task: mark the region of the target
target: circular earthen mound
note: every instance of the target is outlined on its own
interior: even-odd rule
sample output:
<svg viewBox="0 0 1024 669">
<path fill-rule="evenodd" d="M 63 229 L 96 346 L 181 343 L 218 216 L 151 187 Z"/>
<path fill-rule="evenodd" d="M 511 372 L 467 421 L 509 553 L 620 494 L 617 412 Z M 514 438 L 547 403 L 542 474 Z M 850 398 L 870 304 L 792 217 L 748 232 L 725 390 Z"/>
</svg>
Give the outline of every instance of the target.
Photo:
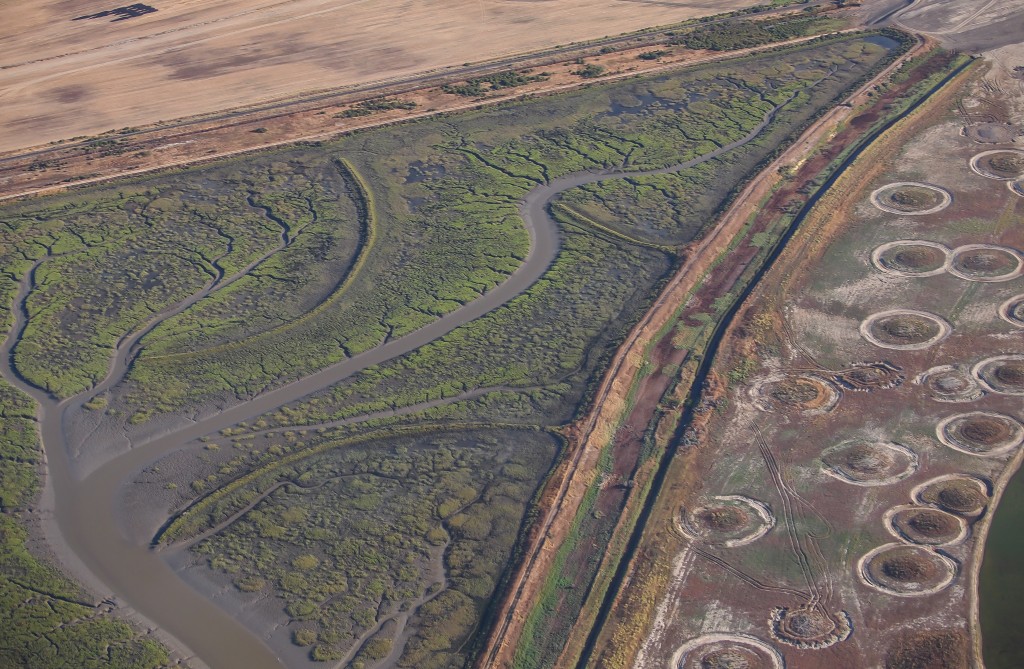
<svg viewBox="0 0 1024 669">
<path fill-rule="evenodd" d="M 964 366 L 943 365 L 929 369 L 915 378 L 915 383 L 924 386 L 928 391 L 931 398 L 941 402 L 970 402 L 981 398 L 985 394 L 978 383 Z"/>
<path fill-rule="evenodd" d="M 823 472 L 844 482 L 860 486 L 869 487 L 892 484 L 908 477 L 918 468 L 918 458 L 913 451 L 899 444 L 858 440 L 854 440 L 841 443 L 825 451 L 821 459 Z"/>
<path fill-rule="evenodd" d="M 886 243 L 876 248 L 871 255 L 872 264 L 878 269 L 886 273 L 906 277 L 926 277 L 945 273 L 951 250 L 942 244 L 923 240 L 902 240 Z"/>
<path fill-rule="evenodd" d="M 1001 305 L 999 309 L 1000 318 L 1015 326 L 1024 328 L 1024 294 L 1012 297 Z"/>
<path fill-rule="evenodd" d="M 1011 395 L 1024 395 L 1024 355 L 1014 354 L 988 358 L 976 364 L 972 370 L 972 374 L 982 387 L 992 392 Z"/>
<path fill-rule="evenodd" d="M 904 506 L 892 510 L 886 516 L 886 521 L 894 535 L 910 543 L 935 546 L 948 545 L 962 541 L 966 536 L 967 526 L 963 519 L 957 516 L 935 508 L 915 506 Z"/>
<path fill-rule="evenodd" d="M 947 264 L 947 271 L 955 276 L 969 281 L 988 282 L 1000 282 L 1012 280 L 1020 276 L 1024 270 L 1024 258 L 1016 250 L 1006 247 L 984 244 L 971 244 L 954 249 Z"/>
<path fill-rule="evenodd" d="M 831 410 L 839 401 L 841 394 L 837 387 L 827 380 L 811 375 L 785 374 L 774 374 L 755 384 L 751 390 L 756 406 L 764 411 L 778 412 L 797 411 L 803 413 L 823 413 Z"/>
<path fill-rule="evenodd" d="M 982 176 L 993 179 L 1004 180 L 1012 180 L 1024 176 L 1024 151 L 1009 149 L 998 149 L 979 153 L 970 159 L 970 166 L 973 171 Z"/>
<path fill-rule="evenodd" d="M 883 348 L 899 350 L 913 350 L 926 348 L 944 339 L 952 330 L 947 322 L 938 316 L 926 312 L 910 310 L 889 310 L 869 316 L 860 326 L 860 334 L 870 343 Z"/>
<path fill-rule="evenodd" d="M 964 128 L 964 134 L 971 140 L 977 143 L 986 144 L 994 144 L 1009 143 L 1013 142 L 1018 133 L 1017 129 L 1012 125 L 1001 123 L 989 122 L 987 123 L 978 123 L 969 125 Z"/>
<path fill-rule="evenodd" d="M 936 429 L 937 436 L 944 445 L 968 454 L 986 457 L 1002 455 L 1020 446 L 1024 441 L 1024 425 L 1012 417 L 996 413 L 979 411 L 951 416 L 940 422 Z"/>
<path fill-rule="evenodd" d="M 912 498 L 920 503 L 932 505 L 959 516 L 972 517 L 979 515 L 985 508 L 989 499 L 988 489 L 985 483 L 978 479 L 962 475 L 950 475 L 931 480 L 917 487 L 912 493 Z"/>
<path fill-rule="evenodd" d="M 888 544 L 875 549 L 861 559 L 859 565 L 859 574 L 863 582 L 870 586 L 887 593 L 900 596 L 920 596 L 932 594 L 946 588 L 957 574 L 957 564 L 951 558 L 924 547 L 901 544 Z"/>
<path fill-rule="evenodd" d="M 855 391 L 868 391 L 893 388 L 902 384 L 905 378 L 900 368 L 889 363 L 883 362 L 857 364 L 836 374 L 833 378 L 842 388 Z"/>
<path fill-rule="evenodd" d="M 722 632 L 709 634 L 690 640 L 679 647 L 673 655 L 669 666 L 675 669 L 783 669 L 784 663 L 779 652 L 760 639 L 749 635 Z"/>
<path fill-rule="evenodd" d="M 678 523 L 680 531 L 690 539 L 713 545 L 730 548 L 748 544 L 765 535 L 774 525 L 775 519 L 768 506 L 748 497 L 735 495 L 713 497 L 709 502 L 688 510 L 682 507 Z"/>
<path fill-rule="evenodd" d="M 907 215 L 922 215 L 934 213 L 946 208 L 953 201 L 950 193 L 944 189 L 934 185 L 916 182 L 898 182 L 876 189 L 870 196 L 871 202 L 878 208 L 888 213 Z"/>
<path fill-rule="evenodd" d="M 833 645 L 848 638 L 852 631 L 852 625 L 848 614 L 844 610 L 832 615 L 820 608 L 802 607 L 793 609 L 778 607 L 773 610 L 769 620 L 772 639 L 803 649 L 822 649 Z"/>
</svg>

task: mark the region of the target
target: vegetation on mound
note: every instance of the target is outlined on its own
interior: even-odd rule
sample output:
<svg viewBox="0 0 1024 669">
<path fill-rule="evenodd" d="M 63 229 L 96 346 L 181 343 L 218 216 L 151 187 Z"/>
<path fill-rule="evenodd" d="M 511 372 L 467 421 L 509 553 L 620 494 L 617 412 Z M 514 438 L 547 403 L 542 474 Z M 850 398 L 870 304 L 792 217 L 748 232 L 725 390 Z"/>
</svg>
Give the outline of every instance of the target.
<svg viewBox="0 0 1024 669">
<path fill-rule="evenodd" d="M 885 669 L 966 669 L 969 665 L 967 653 L 967 643 L 963 632 L 955 630 L 931 630 L 903 634 L 888 653 L 886 659 Z"/>
<path fill-rule="evenodd" d="M 539 81 L 544 81 L 550 78 L 549 74 L 545 72 L 534 75 L 530 69 L 519 72 L 513 71 L 507 71 L 470 79 L 462 84 L 447 85 L 442 87 L 445 92 L 466 97 L 476 97 L 484 95 L 488 92 L 518 87 Z"/>
<path fill-rule="evenodd" d="M 334 115 L 335 118 L 350 118 L 370 115 L 378 111 L 389 111 L 398 109 L 405 110 L 409 110 L 413 109 L 417 106 L 415 102 L 403 100 L 384 98 L 378 98 L 378 99 L 363 101 L 344 111 Z"/>
</svg>

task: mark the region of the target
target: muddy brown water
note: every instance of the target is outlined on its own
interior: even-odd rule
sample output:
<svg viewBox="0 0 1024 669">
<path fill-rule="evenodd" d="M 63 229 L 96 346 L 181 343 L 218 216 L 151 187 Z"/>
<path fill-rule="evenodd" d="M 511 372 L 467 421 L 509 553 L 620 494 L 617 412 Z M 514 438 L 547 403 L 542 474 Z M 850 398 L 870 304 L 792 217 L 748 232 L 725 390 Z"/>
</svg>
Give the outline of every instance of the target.
<svg viewBox="0 0 1024 669">
<path fill-rule="evenodd" d="M 560 248 L 557 226 L 548 213 L 549 205 L 562 191 L 606 180 L 677 172 L 714 159 L 753 140 L 768 126 L 785 102 L 766 113 L 761 122 L 743 138 L 694 159 L 664 168 L 642 171 L 610 170 L 573 173 L 538 186 L 527 194 L 519 209 L 531 239 L 531 249 L 524 263 L 501 285 L 474 301 L 416 331 L 208 417 L 139 442 L 81 479 L 76 477 L 68 449 L 69 417 L 99 390 L 112 387 L 122 380 L 142 347 L 141 339 L 160 322 L 197 302 L 196 296 L 170 308 L 149 324 L 119 342 L 106 379 L 95 388 L 62 401 L 25 381 L 18 373 L 11 356 L 26 326 L 25 300 L 32 289 L 34 270 L 26 274 L 16 298 L 14 326 L 0 347 L 0 373 L 10 383 L 37 400 L 41 437 L 49 471 L 40 505 L 53 511 L 54 522 L 48 524 L 47 537 L 66 569 L 96 592 L 115 596 L 197 658 L 212 668 L 281 669 L 285 666 L 269 646 L 197 590 L 190 588 L 149 544 L 128 537 L 120 520 L 119 491 L 139 470 L 193 440 L 253 418 L 332 385 L 364 369 L 412 351 L 431 342 L 505 304 L 528 289 L 548 270 Z"/>
</svg>

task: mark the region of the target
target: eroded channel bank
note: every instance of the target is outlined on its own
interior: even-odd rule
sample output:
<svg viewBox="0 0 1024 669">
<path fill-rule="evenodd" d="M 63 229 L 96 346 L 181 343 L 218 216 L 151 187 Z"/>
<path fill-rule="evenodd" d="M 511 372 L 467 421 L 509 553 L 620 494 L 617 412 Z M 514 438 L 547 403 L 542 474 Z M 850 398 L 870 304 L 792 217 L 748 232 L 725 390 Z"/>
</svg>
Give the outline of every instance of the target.
<svg viewBox="0 0 1024 669">
<path fill-rule="evenodd" d="M 43 504 L 54 511 L 47 536 L 66 566 L 75 576 L 99 592 L 112 592 L 137 613 L 163 630 L 211 667 L 243 666 L 258 669 L 284 666 L 271 649 L 256 639 L 246 628 L 198 592 L 185 586 L 176 574 L 149 546 L 126 538 L 114 508 L 123 482 L 149 463 L 195 439 L 255 417 L 334 384 L 366 368 L 414 350 L 503 305 L 532 286 L 548 269 L 560 250 L 557 227 L 547 210 L 552 200 L 566 190 L 606 180 L 676 172 L 710 161 L 755 139 L 770 123 L 783 103 L 766 112 L 761 122 L 743 138 L 683 163 L 649 171 L 586 171 L 567 175 L 532 189 L 519 208 L 532 242 L 525 262 L 501 285 L 476 300 L 414 332 L 179 429 L 131 445 L 132 449 L 78 481 L 68 454 L 68 418 L 95 389 L 61 400 L 21 378 L 11 356 L 27 324 L 25 301 L 33 286 L 33 271 L 27 274 L 16 297 L 15 323 L 0 349 L 0 371 L 8 382 L 37 400 L 42 440 L 49 470 Z M 136 332 L 121 338 L 102 384 L 108 388 L 122 379 L 141 348 L 140 340 L 162 322 L 226 283 L 211 285 L 159 315 Z"/>
</svg>

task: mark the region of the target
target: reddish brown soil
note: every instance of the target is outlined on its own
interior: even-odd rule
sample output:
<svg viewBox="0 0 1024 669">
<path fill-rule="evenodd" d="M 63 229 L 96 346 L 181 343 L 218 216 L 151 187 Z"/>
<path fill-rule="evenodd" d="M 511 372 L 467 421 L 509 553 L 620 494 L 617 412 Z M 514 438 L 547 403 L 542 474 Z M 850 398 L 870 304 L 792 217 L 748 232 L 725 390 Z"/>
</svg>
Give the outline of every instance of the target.
<svg viewBox="0 0 1024 669">
<path fill-rule="evenodd" d="M 844 395 L 836 412 L 813 417 L 758 413 L 744 403 L 746 387 L 728 392 L 728 410 L 711 414 L 705 425 L 695 425 L 675 462 L 590 667 L 664 667 L 677 645 L 699 634 L 713 602 L 716 629 L 744 632 L 763 638 L 765 614 L 775 605 L 798 605 L 803 579 L 829 583 L 820 590 L 830 610 L 849 610 L 857 633 L 823 652 L 785 649 L 786 666 L 819 669 L 836 666 L 963 667 L 968 637 L 934 645 L 931 640 L 900 636 L 901 629 L 949 631 L 950 620 L 963 619 L 967 628 L 977 537 L 974 531 L 965 544 L 948 548 L 962 568 L 957 570 L 954 585 L 927 596 L 894 598 L 855 580 L 856 560 L 870 548 L 893 542 L 882 521 L 885 511 L 910 502 L 910 489 L 931 477 L 964 472 L 984 479 L 998 475 L 1003 463 L 945 453 L 935 443 L 933 426 L 958 408 L 923 397 L 915 383 Z M 957 87 L 945 88 L 929 105 L 893 130 L 836 185 L 767 276 L 723 343 L 721 358 L 715 362 L 720 377 L 752 355 L 771 356 L 774 367 L 800 371 L 820 365 L 792 329 L 799 323 L 783 309 L 802 308 L 819 320 L 844 319 L 835 327 L 852 343 L 833 355 L 848 364 L 882 355 L 895 368 L 907 370 L 907 377 L 940 364 L 963 361 L 966 365 L 1005 347 L 1005 338 L 989 337 L 1010 328 L 995 318 L 979 317 L 954 332 L 935 351 L 879 351 L 856 337 L 856 326 L 870 312 L 844 313 L 844 302 L 833 293 L 828 299 L 813 294 L 820 275 L 834 271 L 817 263 L 833 240 L 841 239 L 847 246 L 855 229 L 868 235 L 865 195 L 886 182 L 916 178 L 894 164 L 901 147 L 941 125 L 951 173 L 955 167 L 965 182 L 971 179 L 966 161 L 978 150 L 947 127 Z M 881 433 L 900 416 L 928 416 L 915 436 L 903 431 L 921 458 L 921 470 L 907 480 L 876 488 L 855 487 L 838 480 L 817 481 L 809 473 L 824 449 L 848 435 L 895 439 L 895 433 Z M 779 517 L 776 528 L 748 549 L 712 551 L 665 531 L 670 509 L 695 497 L 745 493 L 769 503 Z M 1012 247 L 1022 243 L 1013 197 L 1006 193 L 1005 184 L 977 179 L 957 190 L 948 210 L 908 224 L 914 235 L 944 234 L 943 244 L 998 243 Z M 912 583 L 946 576 L 946 565 L 929 559 L 931 548 L 881 555 L 878 572 L 891 581 Z M 805 501 L 774 489 L 756 451 L 743 436 L 763 434 L 785 482 L 798 488 Z M 795 528 L 806 556 L 783 560 L 789 534 L 780 497 L 805 506 Z M 868 303 L 875 285 L 862 279 L 870 270 L 853 266 L 835 274 L 867 286 L 858 299 Z M 988 501 L 975 490 L 956 490 L 951 506 L 982 506 Z M 795 190 L 779 189 L 761 211 L 777 211 L 797 198 Z M 920 522 L 922 535 L 947 530 L 947 517 L 927 518 Z M 957 222 L 973 215 L 991 224 L 982 233 L 957 227 Z M 985 396 L 983 406 L 1002 413 L 1011 411 L 1011 399 Z M 886 464 L 869 453 L 850 462 L 869 471 Z M 836 137 L 823 150 L 846 146 L 854 135 Z M 652 631 L 641 662 L 635 661 L 641 640 Z M 977 532 L 983 529 L 987 516 L 967 518 Z M 722 391 L 707 393 L 705 401 L 721 403 Z M 796 569 L 793 564 L 805 558 L 809 568 Z M 985 304 L 1002 302 L 985 293 Z M 862 264 L 864 249 L 853 245 Z"/>
</svg>

